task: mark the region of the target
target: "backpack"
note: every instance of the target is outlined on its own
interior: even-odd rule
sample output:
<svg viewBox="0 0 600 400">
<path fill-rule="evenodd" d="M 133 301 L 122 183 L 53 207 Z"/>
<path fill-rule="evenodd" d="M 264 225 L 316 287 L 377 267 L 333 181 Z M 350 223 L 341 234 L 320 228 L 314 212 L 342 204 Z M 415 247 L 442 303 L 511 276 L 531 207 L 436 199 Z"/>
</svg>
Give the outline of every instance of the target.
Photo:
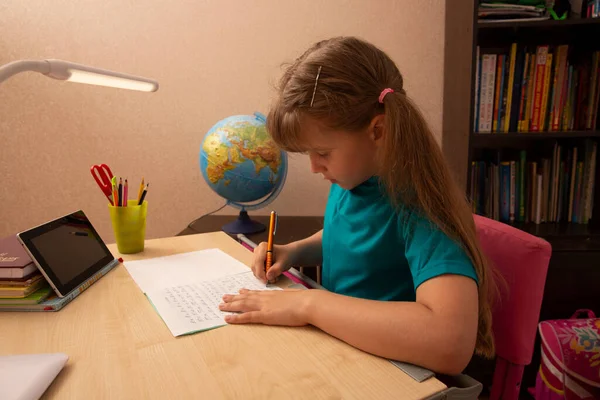
<svg viewBox="0 0 600 400">
<path fill-rule="evenodd" d="M 529 391 L 538 400 L 600 399 L 600 321 L 591 310 L 577 310 L 571 319 L 542 321 L 537 325 L 541 338 L 541 361 L 537 376 L 535 389 Z M 578 319 L 579 313 L 587 313 L 587 318 Z"/>
</svg>

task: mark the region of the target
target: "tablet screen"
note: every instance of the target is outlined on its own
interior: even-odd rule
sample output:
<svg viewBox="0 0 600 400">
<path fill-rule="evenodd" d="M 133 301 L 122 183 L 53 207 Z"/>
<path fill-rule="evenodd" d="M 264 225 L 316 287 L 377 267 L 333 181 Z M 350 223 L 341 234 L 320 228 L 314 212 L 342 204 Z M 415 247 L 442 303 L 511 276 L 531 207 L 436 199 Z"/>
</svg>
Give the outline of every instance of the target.
<svg viewBox="0 0 600 400">
<path fill-rule="evenodd" d="M 114 259 L 112 255 L 83 212 L 79 211 L 19 234 L 24 245 L 38 266 L 58 291 L 63 296 L 85 281 Z"/>
</svg>

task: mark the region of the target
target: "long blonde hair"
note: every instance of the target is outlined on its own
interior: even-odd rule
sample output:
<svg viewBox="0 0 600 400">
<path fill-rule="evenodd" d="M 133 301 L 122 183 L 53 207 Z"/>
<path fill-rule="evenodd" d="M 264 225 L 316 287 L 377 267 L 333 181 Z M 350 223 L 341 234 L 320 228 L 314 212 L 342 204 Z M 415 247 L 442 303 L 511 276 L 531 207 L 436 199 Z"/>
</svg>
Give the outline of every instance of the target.
<svg viewBox="0 0 600 400">
<path fill-rule="evenodd" d="M 305 116 L 323 121 L 330 128 L 352 132 L 365 130 L 375 116 L 383 114 L 385 122 L 381 178 L 392 203 L 420 211 L 450 237 L 462 245 L 472 262 L 478 277 L 479 301 L 479 315 L 476 353 L 490 358 L 494 352 L 491 324 L 491 279 L 489 267 L 478 242 L 473 216 L 465 196 L 454 180 L 437 143 L 421 112 L 406 94 L 401 73 L 386 53 L 372 45 L 355 37 L 338 37 L 316 43 L 286 69 L 279 85 L 277 98 L 267 117 L 267 128 L 273 139 L 282 149 L 294 152 L 301 151 L 302 145 L 300 119 Z M 395 92 L 386 94 L 382 105 L 377 99 L 384 88 L 391 88 Z"/>
</svg>

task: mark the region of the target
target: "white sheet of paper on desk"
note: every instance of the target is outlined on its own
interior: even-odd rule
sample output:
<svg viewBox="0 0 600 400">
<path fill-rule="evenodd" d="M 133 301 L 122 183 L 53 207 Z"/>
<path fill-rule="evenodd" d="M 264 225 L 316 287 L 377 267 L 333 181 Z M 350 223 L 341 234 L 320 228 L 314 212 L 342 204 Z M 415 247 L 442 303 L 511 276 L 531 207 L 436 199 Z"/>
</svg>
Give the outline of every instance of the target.
<svg viewBox="0 0 600 400">
<path fill-rule="evenodd" d="M 227 314 L 217 309 L 224 294 L 236 294 L 243 288 L 254 290 L 282 290 L 277 287 L 269 287 L 254 277 L 249 267 L 219 249 L 204 250 L 144 260 L 126 262 L 125 267 L 139 287 L 146 295 L 173 335 L 178 336 L 225 325 L 224 316 Z"/>
<path fill-rule="evenodd" d="M 208 249 L 199 251 L 184 253 L 144 260 L 125 262 L 125 266 L 129 273 L 140 288 L 145 293 L 152 290 L 194 282 L 218 279 L 222 277 L 249 271 L 249 267 L 219 249 Z"/>
<path fill-rule="evenodd" d="M 227 313 L 219 310 L 218 306 L 222 301 L 223 294 L 237 294 L 243 288 L 254 290 L 282 290 L 278 287 L 267 287 L 250 272 L 231 275 L 208 281 L 201 281 L 156 289 L 145 293 L 148 297 L 173 335 L 177 336 L 205 330 L 225 325 L 224 317 Z"/>
</svg>

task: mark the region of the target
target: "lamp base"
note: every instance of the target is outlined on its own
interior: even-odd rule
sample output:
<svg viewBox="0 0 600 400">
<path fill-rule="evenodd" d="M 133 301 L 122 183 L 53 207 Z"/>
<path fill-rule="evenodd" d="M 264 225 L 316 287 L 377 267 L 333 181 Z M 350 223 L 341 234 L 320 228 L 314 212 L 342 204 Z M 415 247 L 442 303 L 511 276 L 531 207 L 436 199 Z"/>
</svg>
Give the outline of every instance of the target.
<svg viewBox="0 0 600 400">
<path fill-rule="evenodd" d="M 239 214 L 238 218 L 234 221 L 223 226 L 222 229 L 225 232 L 229 234 L 249 234 L 258 233 L 262 232 L 266 230 L 266 226 L 259 222 L 251 219 L 246 211 L 242 209 Z"/>
</svg>

